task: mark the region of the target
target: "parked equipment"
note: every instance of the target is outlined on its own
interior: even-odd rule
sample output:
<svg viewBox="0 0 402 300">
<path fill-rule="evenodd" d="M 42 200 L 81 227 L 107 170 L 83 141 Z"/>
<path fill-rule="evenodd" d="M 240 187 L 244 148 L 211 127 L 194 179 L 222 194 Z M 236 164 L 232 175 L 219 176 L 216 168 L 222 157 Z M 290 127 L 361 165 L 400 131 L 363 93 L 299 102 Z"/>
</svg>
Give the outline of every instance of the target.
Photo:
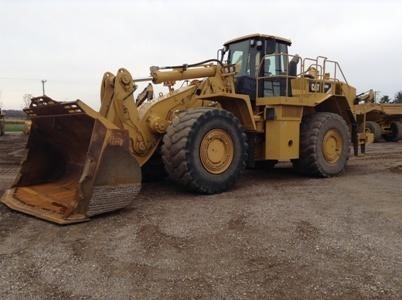
<svg viewBox="0 0 402 300">
<path fill-rule="evenodd" d="M 359 100 L 364 100 L 356 104 L 354 109 L 356 113 L 365 118 L 364 127 L 367 133 L 372 133 L 374 136 L 374 143 L 383 140 L 390 142 L 397 142 L 398 140 L 402 140 L 402 104 L 395 104 L 391 103 L 387 104 L 374 103 L 374 92 L 371 90 L 363 94 L 363 99 L 357 98 Z"/>
<path fill-rule="evenodd" d="M 359 144 L 363 149 L 368 137 L 365 132 L 359 133 L 356 115 L 352 108 L 356 97 L 356 89 L 348 84 L 338 63 L 321 56 L 313 59 L 288 54 L 290 40 L 270 35 L 253 34 L 228 41 L 219 52 L 219 59 L 212 59 L 197 64 L 150 68 L 150 78 L 134 79 L 126 69 L 119 69 L 116 75 L 105 73 L 101 87 L 101 107 L 98 113 L 79 100 L 67 103 L 55 101 L 45 96 L 34 98 L 26 112 L 32 121 L 31 131 L 27 145 L 28 153 L 13 187 L 5 192 L 1 201 L 13 209 L 61 224 L 73 223 L 88 220 L 91 216 L 128 206 L 140 191 L 142 170 L 149 169 L 162 172 L 157 166 L 162 166 L 172 180 L 192 191 L 205 194 L 219 193 L 231 189 L 246 166 L 252 166 L 261 160 L 273 165 L 279 161 L 291 161 L 298 172 L 311 176 L 328 177 L 342 173 L 347 162 L 351 144 L 357 156 Z M 168 93 L 154 99 L 150 85 L 135 102 L 133 94 L 139 81 L 150 81 L 168 86 Z M 182 80 L 187 81 L 187 85 L 175 90 L 175 83 Z"/>
</svg>

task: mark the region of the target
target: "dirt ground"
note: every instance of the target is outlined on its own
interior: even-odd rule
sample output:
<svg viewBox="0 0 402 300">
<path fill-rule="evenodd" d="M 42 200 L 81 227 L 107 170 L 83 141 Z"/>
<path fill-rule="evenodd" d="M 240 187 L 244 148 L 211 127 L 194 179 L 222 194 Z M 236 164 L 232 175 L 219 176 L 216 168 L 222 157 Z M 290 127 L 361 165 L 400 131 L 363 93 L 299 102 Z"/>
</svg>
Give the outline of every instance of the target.
<svg viewBox="0 0 402 300">
<path fill-rule="evenodd" d="M 130 208 L 95 218 L 90 222 L 67 226 L 59 226 L 12 211 L 0 204 L 0 299 L 7 299 L 267 299 L 402 299 L 402 143 L 380 143 L 369 145 L 365 156 L 351 158 L 346 171 L 342 176 L 328 179 L 300 178 L 286 163 L 272 170 L 248 170 L 233 190 L 218 195 L 204 196 L 189 194 L 168 181 L 145 183 L 139 197 Z M 9 186 L 15 176 L 24 141 L 22 135 L 7 135 L 0 138 L 0 193 Z"/>
</svg>

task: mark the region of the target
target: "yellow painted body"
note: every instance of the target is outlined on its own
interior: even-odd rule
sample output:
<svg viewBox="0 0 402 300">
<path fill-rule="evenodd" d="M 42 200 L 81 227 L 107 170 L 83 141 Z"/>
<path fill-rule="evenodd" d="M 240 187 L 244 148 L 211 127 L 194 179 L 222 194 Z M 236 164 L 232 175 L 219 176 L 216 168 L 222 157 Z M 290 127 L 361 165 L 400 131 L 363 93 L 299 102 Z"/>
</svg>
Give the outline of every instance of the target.
<svg viewBox="0 0 402 300">
<path fill-rule="evenodd" d="M 272 160 L 285 161 L 299 158 L 299 146 L 300 124 L 303 110 L 303 106 L 290 106 L 280 105 L 275 107 L 275 119 L 273 120 L 266 121 L 265 130 L 266 134 L 265 155 L 264 159 Z"/>
<path fill-rule="evenodd" d="M 250 153 L 250 161 L 266 160 L 287 161 L 299 158 L 300 126 L 303 117 L 316 111 L 334 112 L 342 116 L 350 127 L 354 126 L 356 112 L 351 111 L 356 97 L 356 90 L 347 83 L 325 73 L 325 65 L 319 66 L 318 59 L 313 63 L 321 72 L 305 75 L 303 64 L 301 73 L 296 76 L 280 75 L 290 86 L 291 95 L 270 97 L 257 95 L 252 101 L 249 95 L 235 93 L 236 71 L 235 65 L 215 64 L 175 67 L 168 70 L 151 67 L 151 81 L 168 86 L 169 90 L 165 95 L 144 102 L 138 106 L 134 100 L 135 80 L 126 69 L 119 69 L 116 76 L 109 72 L 104 75 L 101 87 L 101 107 L 98 114 L 82 102 L 63 103 L 47 98 L 31 104 L 27 112 L 32 120 L 32 131 L 28 147 L 30 151 L 12 188 L 6 191 L 1 201 L 12 208 L 54 222 L 62 224 L 83 221 L 96 214 L 127 206 L 131 200 L 118 193 L 116 199 L 126 199 L 120 204 L 106 203 L 102 193 L 117 193 L 113 188 L 124 187 L 126 192 L 138 193 L 141 176 L 141 169 L 150 159 L 158 148 L 165 133 L 178 114 L 192 108 L 213 107 L 229 111 L 238 119 L 247 134 L 255 137 L 254 153 Z M 213 174 L 220 174 L 228 168 L 236 150 L 231 148 L 233 144 L 229 136 L 219 130 L 211 130 L 208 136 L 203 138 L 200 149 L 201 161 L 207 171 Z M 44 161 L 50 167 L 61 160 L 65 168 L 75 170 L 56 175 L 44 172 L 40 181 L 34 173 L 41 170 Z M 50 152 L 45 157 L 40 154 L 47 144 L 59 150 L 52 162 L 49 158 L 55 153 Z M 193 79 L 177 90 L 173 88 L 175 81 Z M 330 158 L 337 155 L 328 149 L 325 154 Z M 336 133 L 327 138 L 337 142 Z M 356 144 L 365 138 L 363 132 Z M 71 153 L 64 150 L 71 144 Z M 259 81 L 266 78 L 257 78 L 257 91 Z"/>
<path fill-rule="evenodd" d="M 313 112 L 320 104 L 326 111 L 338 113 L 344 117 L 348 124 L 351 124 L 351 107 L 356 94 L 354 88 L 344 83 L 337 81 L 325 81 L 332 87 L 326 92 L 309 92 L 308 86 L 315 81 L 305 78 L 292 79 L 292 97 L 285 96 L 275 97 L 264 97 L 256 99 L 256 104 L 261 107 L 271 109 L 274 113 L 275 119 L 265 121 L 265 126 L 261 127 L 265 134 L 264 152 L 259 151 L 259 153 L 265 153 L 264 157 L 259 156 L 258 160 L 270 160 L 287 161 L 299 158 L 300 130 L 300 124 L 304 115 Z"/>
<path fill-rule="evenodd" d="M 132 92 L 135 90 L 134 82 L 129 72 L 124 69 L 120 69 L 115 77 L 107 72 L 102 83 L 101 101 L 102 105 L 100 110 L 101 114 L 119 127 L 128 130 L 133 152 L 140 166 L 144 165 L 154 153 L 169 125 L 177 114 L 188 109 L 199 107 L 219 107 L 229 110 L 242 121 L 247 130 L 256 130 L 251 105 L 247 96 L 235 93 L 233 77 L 235 73 L 229 70 L 225 70 L 217 65 L 205 65 L 204 67 L 193 70 L 176 70 L 168 71 L 150 70 L 158 83 L 161 77 L 167 82 L 171 83 L 178 79 L 183 79 L 198 77 L 207 75 L 212 76 L 200 81 L 193 81 L 189 85 L 176 90 L 172 90 L 156 99 L 145 102 L 137 109 Z"/>
</svg>

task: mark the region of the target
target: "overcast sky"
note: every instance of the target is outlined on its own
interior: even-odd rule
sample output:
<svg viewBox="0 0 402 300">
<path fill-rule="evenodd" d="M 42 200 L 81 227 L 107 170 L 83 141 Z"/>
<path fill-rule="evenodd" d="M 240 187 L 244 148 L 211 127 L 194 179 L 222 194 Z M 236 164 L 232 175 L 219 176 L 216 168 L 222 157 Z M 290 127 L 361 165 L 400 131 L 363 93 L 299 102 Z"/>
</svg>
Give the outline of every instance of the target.
<svg viewBox="0 0 402 300">
<path fill-rule="evenodd" d="M 42 79 L 48 80 L 45 85 L 46 94 L 55 99 L 63 101 L 81 99 L 95 109 L 99 109 L 99 87 L 104 71 L 116 72 L 119 67 L 126 67 L 136 78 L 149 76 L 149 66 L 190 63 L 216 57 L 216 51 L 226 41 L 235 37 L 251 33 L 273 34 L 291 39 L 293 44 L 289 52 L 299 54 L 303 57 L 314 57 L 321 55 L 339 61 L 349 83 L 355 86 L 359 93 L 372 88 L 392 98 L 396 92 L 402 90 L 402 1 L 397 0 L 367 1 L 323 1 L 275 1 L 265 0 L 222 1 L 198 0 L 98 1 L 82 1 L 62 0 L 44 1 L 0 0 L 0 101 L 5 109 L 19 109 L 23 107 L 23 94 L 42 95 Z"/>
</svg>

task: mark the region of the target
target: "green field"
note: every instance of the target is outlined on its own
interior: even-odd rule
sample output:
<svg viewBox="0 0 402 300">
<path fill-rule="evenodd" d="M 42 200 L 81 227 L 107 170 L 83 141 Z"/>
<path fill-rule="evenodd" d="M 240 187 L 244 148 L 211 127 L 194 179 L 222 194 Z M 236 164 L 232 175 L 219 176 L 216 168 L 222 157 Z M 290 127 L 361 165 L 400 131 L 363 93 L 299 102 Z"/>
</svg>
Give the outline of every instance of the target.
<svg viewBox="0 0 402 300">
<path fill-rule="evenodd" d="M 22 123 L 6 123 L 5 126 L 5 131 L 8 132 L 22 132 L 24 127 L 24 124 Z"/>
<path fill-rule="evenodd" d="M 24 128 L 24 120 L 18 119 L 6 119 L 5 122 L 5 131 L 8 132 L 22 132 Z"/>
</svg>

